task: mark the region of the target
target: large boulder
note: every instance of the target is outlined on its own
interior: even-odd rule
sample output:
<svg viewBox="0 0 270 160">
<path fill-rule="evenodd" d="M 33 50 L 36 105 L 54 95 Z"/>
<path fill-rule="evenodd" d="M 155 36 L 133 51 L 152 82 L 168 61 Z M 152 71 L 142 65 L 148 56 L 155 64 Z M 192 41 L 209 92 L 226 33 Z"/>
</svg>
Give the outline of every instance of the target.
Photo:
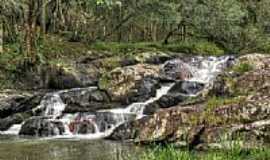
<svg viewBox="0 0 270 160">
<path fill-rule="evenodd" d="M 31 116 L 31 114 L 29 113 L 19 113 L 12 115 L 8 117 L 1 119 L 0 120 L 0 131 L 5 131 L 7 130 L 15 124 L 20 124 L 25 120 Z"/>
<path fill-rule="evenodd" d="M 213 88 L 209 91 L 210 95 L 218 96 L 222 96 L 245 95 L 259 91 L 268 86 L 269 86 L 270 82 L 270 56 L 266 55 L 256 54 L 248 54 L 250 55 L 245 55 L 238 58 L 235 65 L 232 68 L 225 72 L 216 79 L 214 83 Z"/>
<path fill-rule="evenodd" d="M 204 84 L 199 83 L 195 82 L 183 81 L 179 81 L 175 82 L 171 89 L 168 92 L 168 93 L 152 103 L 146 105 L 144 110 L 144 114 L 149 115 L 153 114 L 154 113 L 160 109 L 164 108 L 168 108 L 176 105 L 183 102 L 188 101 L 190 96 L 194 96 L 200 93 L 204 88 Z"/>
<path fill-rule="evenodd" d="M 172 80 L 174 81 L 179 80 L 179 81 L 183 80 L 187 80 L 193 77 L 192 73 L 191 66 L 189 65 L 185 62 L 180 59 L 175 59 L 173 60 L 167 61 L 164 65 L 161 70 L 161 75 L 162 79 L 167 80 Z"/>
<path fill-rule="evenodd" d="M 20 135 L 31 136 L 45 137 L 52 136 L 60 135 L 64 133 L 65 131 L 64 126 L 61 122 L 48 119 L 45 117 L 33 117 L 29 119 L 23 124 L 21 129 L 19 133 Z"/>
<path fill-rule="evenodd" d="M 207 97 L 202 103 L 185 105 L 179 104 L 173 107 L 166 109 L 162 109 L 150 116 L 147 116 L 139 120 L 132 121 L 122 125 L 117 128 L 110 137 L 111 139 L 122 140 L 131 139 L 136 142 L 145 143 L 159 142 L 184 144 L 190 147 L 221 147 L 226 141 L 243 140 L 244 145 L 250 144 L 254 146 L 261 143 L 269 144 L 270 114 L 270 78 L 269 70 L 270 58 L 264 56 L 257 61 L 254 60 L 256 56 L 261 57 L 255 54 L 255 56 L 249 64 L 253 67 L 247 69 L 244 67 L 236 70 L 234 66 L 223 75 L 219 77 L 217 81 L 223 82 L 213 88 L 210 95 L 217 98 Z M 238 64 L 244 58 L 240 56 Z M 251 54 L 246 57 L 252 57 Z"/>
<path fill-rule="evenodd" d="M 142 63 L 153 64 L 162 64 L 169 60 L 174 58 L 174 56 L 173 55 L 162 52 L 161 52 L 155 51 L 157 52 L 143 52 L 138 54 L 137 52 L 136 55 L 134 57 L 135 60 Z"/>
<path fill-rule="evenodd" d="M 159 70 L 159 66 L 153 65 L 141 64 L 140 64 L 133 66 L 129 66 L 121 68 L 117 68 L 112 71 L 106 75 L 103 76 L 99 82 L 99 87 L 107 92 L 112 100 L 113 101 L 119 101 L 124 102 L 128 104 L 134 102 L 142 102 L 150 98 L 150 97 L 155 96 L 156 90 L 159 86 L 158 84 Z"/>
<path fill-rule="evenodd" d="M 179 106 L 161 110 L 151 116 L 145 117 L 139 120 L 129 122 L 122 125 L 117 128 L 110 137 L 110 139 L 119 140 L 128 140 L 132 139 L 136 142 L 145 143 L 159 142 L 172 143 L 183 143 L 192 147 L 196 147 L 203 144 L 208 145 L 218 143 L 222 143 L 223 140 L 237 140 L 237 135 L 241 135 L 241 138 L 248 140 L 252 139 L 254 143 L 260 142 L 269 143 L 270 105 L 269 96 L 257 102 L 252 99 L 256 99 L 259 97 L 254 96 L 251 100 L 245 100 L 243 103 L 220 106 L 210 111 L 209 111 L 204 104 L 187 106 Z M 260 141 L 256 140 L 260 139 Z"/>
<path fill-rule="evenodd" d="M 95 112 L 98 110 L 104 109 L 121 108 L 127 106 L 123 104 L 118 102 L 111 102 L 110 98 L 106 92 L 100 90 L 96 87 L 88 87 L 90 88 L 74 89 L 68 90 L 64 92 L 60 93 L 59 93 L 61 98 L 63 102 L 66 106 L 64 112 L 67 113 L 87 112 Z"/>
<path fill-rule="evenodd" d="M 21 92 L 14 93 L 14 91 L 10 92 L 12 93 L 7 92 L 3 92 L 0 96 L 0 131 L 4 131 L 8 129 L 13 125 L 22 123 L 22 122 L 35 114 L 34 112 L 34 108 L 35 108 L 39 105 L 43 95 L 43 93 L 34 94 L 32 93 L 19 93 Z"/>
</svg>

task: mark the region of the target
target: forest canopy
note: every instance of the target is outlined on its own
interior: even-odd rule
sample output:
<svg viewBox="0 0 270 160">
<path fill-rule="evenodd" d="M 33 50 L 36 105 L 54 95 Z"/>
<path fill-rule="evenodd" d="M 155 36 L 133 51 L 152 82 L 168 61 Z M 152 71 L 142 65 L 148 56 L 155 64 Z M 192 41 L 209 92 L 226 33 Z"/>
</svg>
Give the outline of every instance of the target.
<svg viewBox="0 0 270 160">
<path fill-rule="evenodd" d="M 29 59 L 34 62 L 39 61 L 38 52 L 42 47 L 43 40 L 50 35 L 57 35 L 63 37 L 71 42 L 79 42 L 91 45 L 97 42 L 119 42 L 124 43 L 153 42 L 167 45 L 172 43 L 178 45 L 200 41 L 204 42 L 201 47 L 210 43 L 225 51 L 225 53 L 232 53 L 251 52 L 255 51 L 266 52 L 270 52 L 270 42 L 268 36 L 270 32 L 270 0 L 168 0 L 62 0 L 1 0 L 0 11 L 0 52 L 3 52 L 4 48 L 16 44 L 17 49 L 24 57 Z"/>
</svg>

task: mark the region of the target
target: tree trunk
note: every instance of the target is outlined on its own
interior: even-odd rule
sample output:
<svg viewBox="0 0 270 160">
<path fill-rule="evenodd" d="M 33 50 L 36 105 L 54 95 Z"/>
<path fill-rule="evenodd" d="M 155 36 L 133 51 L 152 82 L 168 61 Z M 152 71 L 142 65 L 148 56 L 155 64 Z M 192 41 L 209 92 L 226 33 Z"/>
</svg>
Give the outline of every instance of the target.
<svg viewBox="0 0 270 160">
<path fill-rule="evenodd" d="M 42 6 L 41 11 L 42 9 L 41 14 L 41 18 L 42 30 L 41 30 L 43 37 L 46 33 L 46 17 L 47 19 L 46 14 L 46 0 L 42 0 Z"/>
<path fill-rule="evenodd" d="M 24 48 L 25 57 L 29 59 L 32 63 L 35 63 L 36 61 L 35 45 L 36 39 L 36 18 L 37 16 L 35 12 L 37 9 L 37 4 L 35 0 L 30 0 L 30 1 L 27 8 L 25 12 L 25 20 L 24 24 L 25 30 L 25 38 L 24 36 L 25 50 Z"/>
<path fill-rule="evenodd" d="M 0 53 L 3 53 L 3 41 L 4 43 L 3 39 L 4 33 L 3 27 L 3 23 L 1 19 L 0 20 Z"/>
</svg>

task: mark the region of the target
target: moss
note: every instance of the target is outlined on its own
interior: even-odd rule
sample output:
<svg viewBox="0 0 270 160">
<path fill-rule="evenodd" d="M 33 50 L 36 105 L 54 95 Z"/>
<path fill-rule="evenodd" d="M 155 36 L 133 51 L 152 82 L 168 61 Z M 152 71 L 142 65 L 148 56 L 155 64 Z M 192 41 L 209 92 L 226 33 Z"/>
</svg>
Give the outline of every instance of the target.
<svg viewBox="0 0 270 160">
<path fill-rule="evenodd" d="M 98 85 L 100 89 L 105 90 L 110 87 L 110 81 L 111 77 L 110 77 L 109 73 L 104 73 L 102 77 L 100 79 Z"/>
<path fill-rule="evenodd" d="M 253 68 L 254 67 L 250 64 L 246 62 L 242 62 L 244 63 L 240 63 L 236 65 L 232 68 L 232 71 L 241 75 L 242 75 L 247 72 L 251 71 Z"/>
<path fill-rule="evenodd" d="M 232 121 L 240 121 L 236 118 L 232 117 L 230 117 L 231 121 L 229 123 L 227 119 L 221 116 L 216 114 L 216 110 L 220 107 L 228 105 L 236 104 L 240 104 L 243 102 L 244 98 L 245 97 L 230 97 L 226 98 L 220 97 L 210 97 L 205 103 L 205 107 L 202 113 L 194 114 L 190 116 L 190 121 L 192 125 L 199 125 L 205 123 L 203 124 L 212 125 L 223 125 L 233 123 Z"/>
<path fill-rule="evenodd" d="M 203 41 L 201 42 L 196 43 L 193 45 L 193 49 L 192 53 L 195 53 L 201 55 L 208 55 L 219 56 L 224 55 L 224 50 L 223 50 L 216 45 L 216 44 L 208 42 Z"/>
</svg>

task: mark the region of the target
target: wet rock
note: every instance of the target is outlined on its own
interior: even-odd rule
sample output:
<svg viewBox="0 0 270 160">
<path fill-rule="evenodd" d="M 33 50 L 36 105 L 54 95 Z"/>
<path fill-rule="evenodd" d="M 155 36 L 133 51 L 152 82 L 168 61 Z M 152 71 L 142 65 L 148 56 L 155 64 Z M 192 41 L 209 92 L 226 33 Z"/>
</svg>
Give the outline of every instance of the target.
<svg viewBox="0 0 270 160">
<path fill-rule="evenodd" d="M 199 83 L 195 82 L 183 81 L 177 81 L 174 85 L 169 91 L 166 95 L 162 96 L 161 98 L 154 102 L 147 105 L 146 106 L 143 114 L 150 115 L 154 113 L 160 109 L 165 108 L 169 108 L 187 100 L 189 95 L 195 95 L 201 92 L 204 88 L 204 84 Z"/>
<path fill-rule="evenodd" d="M 135 120 L 136 116 L 135 114 L 121 113 L 117 113 L 109 112 L 103 111 L 105 112 L 97 112 L 96 115 L 96 122 L 98 126 L 100 131 L 103 132 L 106 130 L 110 129 L 115 126 L 119 124 L 124 122 L 128 122 L 134 120 Z"/>
<path fill-rule="evenodd" d="M 201 83 L 197 82 L 183 81 L 179 81 L 174 84 L 174 85 L 169 91 L 170 94 L 176 94 L 180 93 L 186 95 L 195 95 L 202 91 L 204 89 L 205 85 Z"/>
<path fill-rule="evenodd" d="M 66 105 L 65 111 L 63 112 L 68 113 L 87 112 L 94 112 L 98 110 L 105 109 L 120 108 L 126 106 L 118 102 L 112 102 L 106 92 L 102 91 L 95 87 L 91 87 L 89 88 L 79 89 L 75 89 L 64 92 L 60 94 L 61 98 Z"/>
<path fill-rule="evenodd" d="M 71 125 L 70 123 L 69 127 L 71 131 L 72 132 L 78 134 L 93 134 L 98 132 L 97 128 L 95 126 L 94 122 L 93 122 L 90 120 L 82 120 L 84 121 L 79 121 L 71 122 Z"/>
<path fill-rule="evenodd" d="M 133 66 L 129 66 L 121 68 L 117 68 L 108 74 L 103 76 L 99 82 L 99 87 L 107 92 L 113 101 L 119 101 L 124 102 L 128 104 L 132 103 L 130 102 L 138 101 L 142 102 L 155 95 L 155 90 L 160 86 L 156 85 L 158 84 L 157 78 L 158 80 L 159 74 L 159 66 L 142 64 L 140 64 Z"/>
<path fill-rule="evenodd" d="M 12 115 L 17 113 L 26 112 L 31 112 L 32 109 L 38 106 L 40 102 L 43 95 L 42 92 L 41 94 L 33 95 L 29 94 L 25 95 L 19 95 L 9 96 L 0 100 L 0 118 L 4 118 Z"/>
<path fill-rule="evenodd" d="M 211 96 L 220 96 L 225 95 L 228 97 L 222 97 L 223 100 L 215 102 L 217 104 L 199 103 L 201 104 L 182 105 L 180 104 L 167 109 L 160 109 L 155 113 L 142 119 L 129 122 L 118 127 L 110 137 L 111 139 L 122 140 L 132 139 L 134 142 L 147 143 L 157 142 L 174 143 L 180 143 L 185 144 L 192 148 L 200 148 L 218 146 L 222 146 L 225 142 L 238 140 L 239 136 L 244 140 L 244 144 L 248 143 L 252 144 L 269 143 L 270 97 L 270 92 L 269 59 L 265 58 L 262 61 L 258 61 L 259 65 L 258 69 L 256 63 L 252 65 L 255 67 L 240 75 L 230 74 L 233 70 L 227 72 L 225 76 L 223 75 L 217 79 L 222 82 L 216 86 L 216 91 L 212 92 Z M 170 91 L 176 94 L 179 89 L 182 93 L 182 87 L 177 86 Z"/>
<path fill-rule="evenodd" d="M 162 79 L 167 80 L 175 80 L 173 81 L 179 80 L 179 81 L 183 80 L 187 80 L 193 77 L 192 73 L 191 68 L 188 64 L 179 59 L 175 59 L 166 62 L 161 70 L 161 75 Z"/>
<path fill-rule="evenodd" d="M 21 135 L 32 136 L 45 137 L 59 135 L 63 134 L 65 130 L 63 125 L 61 122 L 48 119 L 44 117 L 33 117 L 24 122 L 19 134 Z"/>
<path fill-rule="evenodd" d="M 23 114 L 19 113 L 18 113 L 2 119 L 0 119 L 0 131 L 5 131 L 9 129 L 12 125 L 16 124 L 20 124 L 25 120 L 31 116 L 30 114 L 24 113 Z"/>
</svg>

